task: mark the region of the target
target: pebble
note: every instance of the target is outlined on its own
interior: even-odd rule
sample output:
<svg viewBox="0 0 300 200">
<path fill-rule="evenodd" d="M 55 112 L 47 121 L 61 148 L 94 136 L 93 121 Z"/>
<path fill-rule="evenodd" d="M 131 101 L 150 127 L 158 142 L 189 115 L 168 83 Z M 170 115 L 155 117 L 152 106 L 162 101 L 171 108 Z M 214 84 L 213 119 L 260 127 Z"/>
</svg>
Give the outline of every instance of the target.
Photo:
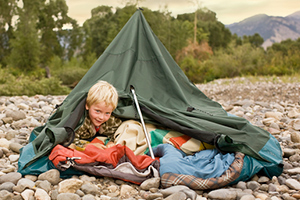
<svg viewBox="0 0 300 200">
<path fill-rule="evenodd" d="M 62 181 L 58 184 L 58 192 L 61 193 L 74 193 L 79 189 L 80 189 L 83 183 L 84 182 L 78 179 L 72 178 L 71 179 L 67 179 Z"/>
<path fill-rule="evenodd" d="M 30 97 L 26 96 L 0 97 L 0 199 L 6 200 L 51 200 L 117 200 L 124 199 L 133 200 L 137 199 L 194 200 L 231 200 L 293 200 L 300 199 L 300 103 L 299 99 L 300 93 L 300 82 L 283 83 L 280 78 L 276 78 L 277 82 L 262 79 L 258 84 L 244 78 L 224 79 L 216 80 L 209 83 L 196 85 L 201 91 L 211 99 L 220 103 L 227 112 L 245 118 L 255 125 L 269 131 L 279 142 L 283 150 L 284 170 L 280 176 L 271 179 L 265 176 L 255 175 L 250 181 L 241 181 L 234 185 L 207 191 L 195 191 L 185 186 L 173 186 L 169 188 L 160 188 L 160 178 L 147 179 L 140 186 L 125 181 L 104 177 L 97 177 L 85 175 L 62 179 L 58 170 L 53 169 L 39 175 L 27 175 L 23 177 L 17 172 L 20 149 L 28 143 L 28 138 L 33 128 L 44 124 L 50 115 L 56 104 L 60 104 L 67 96 L 47 96 L 37 95 Z"/>
<path fill-rule="evenodd" d="M 48 171 L 39 175 L 37 179 L 40 180 L 46 180 L 50 182 L 51 184 L 56 185 L 59 183 L 60 179 L 60 173 L 59 171 L 55 169 L 52 169 Z"/>
</svg>

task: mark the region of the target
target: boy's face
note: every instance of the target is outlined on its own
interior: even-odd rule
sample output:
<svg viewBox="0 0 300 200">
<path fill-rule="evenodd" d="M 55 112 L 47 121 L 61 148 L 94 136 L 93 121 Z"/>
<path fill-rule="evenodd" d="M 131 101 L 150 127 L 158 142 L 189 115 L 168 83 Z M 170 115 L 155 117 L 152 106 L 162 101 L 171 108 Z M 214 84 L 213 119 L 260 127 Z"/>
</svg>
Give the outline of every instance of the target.
<svg viewBox="0 0 300 200">
<path fill-rule="evenodd" d="M 86 104 L 86 109 L 88 110 L 89 114 L 89 116 L 91 120 L 95 127 L 98 127 L 109 119 L 113 110 L 113 107 L 110 105 L 107 106 L 104 101 L 99 103 L 96 103 L 90 106 L 90 109 Z"/>
</svg>

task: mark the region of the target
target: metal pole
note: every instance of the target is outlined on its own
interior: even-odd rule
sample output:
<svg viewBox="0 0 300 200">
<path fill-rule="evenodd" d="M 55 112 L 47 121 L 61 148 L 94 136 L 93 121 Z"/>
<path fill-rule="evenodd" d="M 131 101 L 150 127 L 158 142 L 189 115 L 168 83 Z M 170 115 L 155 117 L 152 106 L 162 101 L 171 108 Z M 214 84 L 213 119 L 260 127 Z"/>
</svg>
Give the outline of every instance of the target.
<svg viewBox="0 0 300 200">
<path fill-rule="evenodd" d="M 140 109 L 139 105 L 135 92 L 134 88 L 131 84 L 130 89 L 133 95 L 137 110 L 141 121 L 144 132 L 146 138 L 146 142 L 147 142 L 151 158 L 154 159 L 155 159 L 151 145 L 148 133 L 146 129 L 142 114 Z"/>
</svg>

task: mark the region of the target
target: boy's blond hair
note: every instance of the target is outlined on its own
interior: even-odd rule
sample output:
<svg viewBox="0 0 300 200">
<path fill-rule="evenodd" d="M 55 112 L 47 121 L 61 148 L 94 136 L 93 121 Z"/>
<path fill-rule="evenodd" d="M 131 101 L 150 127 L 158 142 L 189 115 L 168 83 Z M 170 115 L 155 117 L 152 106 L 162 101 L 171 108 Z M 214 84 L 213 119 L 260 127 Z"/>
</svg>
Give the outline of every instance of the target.
<svg viewBox="0 0 300 200">
<path fill-rule="evenodd" d="M 89 90 L 88 95 L 86 101 L 88 108 L 90 108 L 90 106 L 96 103 L 98 103 L 105 102 L 106 106 L 112 105 L 111 106 L 113 107 L 113 111 L 117 106 L 118 100 L 118 94 L 114 86 L 105 81 L 98 81 L 97 83 L 92 86 Z"/>
</svg>

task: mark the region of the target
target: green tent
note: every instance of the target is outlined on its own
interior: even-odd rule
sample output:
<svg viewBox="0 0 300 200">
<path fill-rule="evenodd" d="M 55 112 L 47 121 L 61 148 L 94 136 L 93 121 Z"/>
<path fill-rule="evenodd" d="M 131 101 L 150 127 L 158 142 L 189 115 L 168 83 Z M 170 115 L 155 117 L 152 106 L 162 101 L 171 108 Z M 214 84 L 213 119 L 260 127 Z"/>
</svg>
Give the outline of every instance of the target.
<svg viewBox="0 0 300 200">
<path fill-rule="evenodd" d="M 117 108 L 113 114 L 123 119 L 139 119 L 130 90 L 130 86 L 134 87 L 144 117 L 144 121 L 173 129 L 210 144 L 214 144 L 220 152 L 241 152 L 268 165 L 267 173 L 271 175 L 279 175 L 282 171 L 281 149 L 276 139 L 266 131 L 249 123 L 246 119 L 230 115 L 223 109 L 219 103 L 213 101 L 206 96 L 188 79 L 161 42 L 153 32 L 144 17 L 141 10 L 137 10 L 116 37 L 86 74 L 49 119 L 45 125 L 34 129 L 31 135 L 30 143 L 23 148 L 19 162 L 19 171 L 24 174 L 31 172 L 30 166 L 49 154 L 52 148 L 58 144 L 67 143 L 72 136 L 75 129 L 81 125 L 86 114 L 84 108 L 85 98 L 90 87 L 100 80 L 104 80 L 115 86 L 119 94 L 120 100 Z"/>
</svg>

